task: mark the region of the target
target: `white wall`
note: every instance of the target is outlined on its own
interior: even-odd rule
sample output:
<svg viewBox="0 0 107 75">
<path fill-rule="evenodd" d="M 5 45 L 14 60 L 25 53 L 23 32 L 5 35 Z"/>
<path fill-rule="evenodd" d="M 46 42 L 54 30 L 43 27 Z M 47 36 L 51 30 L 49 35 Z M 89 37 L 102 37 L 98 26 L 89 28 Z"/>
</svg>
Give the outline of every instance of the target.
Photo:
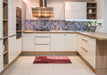
<svg viewBox="0 0 107 75">
<path fill-rule="evenodd" d="M 104 32 L 107 33 L 107 0 L 104 0 Z"/>
<path fill-rule="evenodd" d="M 16 0 L 16 7 L 22 8 L 22 0 Z"/>
<path fill-rule="evenodd" d="M 39 0 L 23 0 L 26 4 L 26 19 L 28 20 L 33 19 L 32 14 L 32 7 L 39 7 Z"/>
<path fill-rule="evenodd" d="M 23 0 L 22 5 L 22 31 L 24 31 L 26 22 L 26 4 Z"/>
<path fill-rule="evenodd" d="M 104 13 L 103 9 L 104 11 L 104 0 L 97 0 L 94 2 L 97 2 L 97 18 L 99 19 L 103 19 L 104 18 L 103 14 L 104 16 L 103 12 Z"/>
<path fill-rule="evenodd" d="M 102 28 L 101 26 L 100 32 L 103 32 L 104 30 L 104 0 L 95 0 L 96 3 L 97 1 L 97 17 L 98 21 L 102 23 Z"/>
<path fill-rule="evenodd" d="M 65 0 L 48 0 L 47 5 L 50 7 L 54 7 L 54 19 L 60 19 L 60 20 L 64 19 L 64 4 Z M 27 20 L 32 19 L 33 19 L 32 16 L 32 12 L 31 8 L 34 7 L 39 7 L 39 0 L 22 0 L 25 1 L 26 5 L 26 18 Z M 73 1 L 78 2 L 76 1 L 82 2 L 80 1 L 85 2 L 91 2 L 94 0 L 66 0 L 69 1 L 71 1 L 75 2 Z"/>
</svg>

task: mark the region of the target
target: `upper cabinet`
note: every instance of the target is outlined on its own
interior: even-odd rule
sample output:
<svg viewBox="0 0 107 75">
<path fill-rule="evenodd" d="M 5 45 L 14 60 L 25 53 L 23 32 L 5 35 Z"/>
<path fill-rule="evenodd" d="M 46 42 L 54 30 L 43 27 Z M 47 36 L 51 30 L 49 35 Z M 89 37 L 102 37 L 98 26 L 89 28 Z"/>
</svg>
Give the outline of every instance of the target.
<svg viewBox="0 0 107 75">
<path fill-rule="evenodd" d="M 97 19 L 97 3 L 87 3 L 87 19 Z"/>
<path fill-rule="evenodd" d="M 9 15 L 8 20 L 8 25 L 9 23 L 8 28 L 8 33 L 9 35 L 7 36 L 11 36 L 16 34 L 16 0 L 9 0 L 8 3 L 8 10 L 9 8 L 8 13 L 8 17 Z"/>
<path fill-rule="evenodd" d="M 65 19 L 86 19 L 86 8 L 87 10 L 86 6 L 87 8 L 87 3 L 85 2 L 65 2 Z"/>
</svg>

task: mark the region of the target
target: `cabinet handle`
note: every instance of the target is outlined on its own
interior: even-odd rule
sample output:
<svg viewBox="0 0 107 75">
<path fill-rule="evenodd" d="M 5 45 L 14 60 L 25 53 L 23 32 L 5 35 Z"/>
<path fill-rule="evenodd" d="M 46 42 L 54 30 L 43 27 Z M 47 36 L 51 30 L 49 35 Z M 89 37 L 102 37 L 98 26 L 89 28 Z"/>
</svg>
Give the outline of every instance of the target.
<svg viewBox="0 0 107 75">
<path fill-rule="evenodd" d="M 37 36 L 35 37 L 44 38 L 48 38 L 50 36 Z"/>
<path fill-rule="evenodd" d="M 88 52 L 88 50 L 84 49 L 86 48 L 81 47 L 84 51 Z"/>
<path fill-rule="evenodd" d="M 83 41 L 88 42 L 88 40 L 82 38 Z"/>
<path fill-rule="evenodd" d="M 35 44 L 38 45 L 50 45 L 48 44 Z"/>
<path fill-rule="evenodd" d="M 17 35 L 15 34 L 8 37 L 13 37 Z"/>
</svg>

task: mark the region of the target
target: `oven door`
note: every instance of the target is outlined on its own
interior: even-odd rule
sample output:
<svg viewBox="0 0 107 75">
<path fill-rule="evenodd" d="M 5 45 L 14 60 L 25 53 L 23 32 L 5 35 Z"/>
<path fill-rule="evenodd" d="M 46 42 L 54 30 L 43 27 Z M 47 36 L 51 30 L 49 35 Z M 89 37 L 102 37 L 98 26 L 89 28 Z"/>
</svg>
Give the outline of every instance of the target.
<svg viewBox="0 0 107 75">
<path fill-rule="evenodd" d="M 16 38 L 18 39 L 22 37 L 22 33 L 21 32 L 17 32 Z"/>
</svg>

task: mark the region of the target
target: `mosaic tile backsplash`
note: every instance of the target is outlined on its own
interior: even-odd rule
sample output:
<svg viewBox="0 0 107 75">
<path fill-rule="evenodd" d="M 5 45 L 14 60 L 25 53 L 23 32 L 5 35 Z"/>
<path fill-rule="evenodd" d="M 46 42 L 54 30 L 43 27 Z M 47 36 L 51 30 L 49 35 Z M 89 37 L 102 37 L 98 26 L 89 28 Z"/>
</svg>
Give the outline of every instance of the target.
<svg viewBox="0 0 107 75">
<path fill-rule="evenodd" d="M 26 20 L 25 30 L 29 30 L 38 31 L 48 31 L 55 30 L 59 30 L 66 31 L 64 30 L 69 31 L 86 31 L 86 26 L 88 23 L 88 21 L 71 21 L 57 20 Z"/>
</svg>

